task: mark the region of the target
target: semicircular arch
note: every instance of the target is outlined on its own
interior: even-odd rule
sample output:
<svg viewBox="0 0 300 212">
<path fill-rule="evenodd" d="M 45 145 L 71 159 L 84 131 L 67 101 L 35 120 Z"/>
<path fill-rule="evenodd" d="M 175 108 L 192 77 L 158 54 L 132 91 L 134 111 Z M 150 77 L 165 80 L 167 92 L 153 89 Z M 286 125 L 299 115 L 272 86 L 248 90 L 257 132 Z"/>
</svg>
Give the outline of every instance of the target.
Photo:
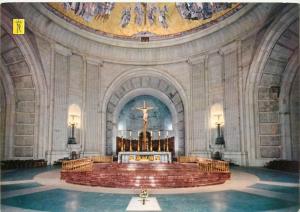
<svg viewBox="0 0 300 212">
<path fill-rule="evenodd" d="M 174 84 L 176 84 L 176 80 L 171 81 L 166 77 L 164 73 L 161 73 L 152 69 L 146 70 L 142 69 L 137 74 L 136 70 L 124 74 L 114 81 L 106 93 L 106 98 L 104 98 L 104 108 L 102 108 L 106 115 L 105 118 L 105 126 L 103 129 L 105 130 L 106 150 L 106 154 L 112 154 L 116 150 L 113 147 L 115 143 L 114 139 L 116 136 L 116 125 L 117 115 L 125 104 L 133 98 L 140 95 L 150 95 L 157 98 L 167 105 L 171 112 L 172 116 L 172 120 L 175 127 L 175 146 L 176 154 L 180 155 L 185 154 L 186 145 L 184 141 L 186 137 L 185 126 L 185 121 L 187 113 L 184 101 L 180 92 Z"/>
</svg>

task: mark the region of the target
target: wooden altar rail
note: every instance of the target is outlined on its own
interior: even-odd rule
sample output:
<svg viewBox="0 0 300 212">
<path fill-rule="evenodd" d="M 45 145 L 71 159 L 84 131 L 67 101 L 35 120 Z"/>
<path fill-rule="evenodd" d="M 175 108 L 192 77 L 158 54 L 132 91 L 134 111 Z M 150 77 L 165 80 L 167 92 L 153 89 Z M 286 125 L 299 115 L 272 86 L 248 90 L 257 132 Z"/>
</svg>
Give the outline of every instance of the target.
<svg viewBox="0 0 300 212">
<path fill-rule="evenodd" d="M 91 155 L 90 160 L 92 160 L 92 162 L 97 163 L 112 163 L 113 161 L 113 156 L 92 156 Z"/>
<path fill-rule="evenodd" d="M 214 160 L 202 158 L 195 156 L 181 156 L 178 158 L 178 162 L 183 163 L 197 163 L 199 167 L 200 170 L 204 172 L 229 172 L 229 163 L 224 161 Z"/>
<path fill-rule="evenodd" d="M 68 161 L 63 161 L 62 164 L 62 171 L 65 172 L 71 172 L 75 171 L 79 172 L 86 171 L 92 171 L 93 161 L 87 158 L 83 158 L 83 159 L 72 160 Z"/>
<path fill-rule="evenodd" d="M 197 163 L 199 159 L 199 157 L 195 156 L 179 156 L 178 158 L 178 162 L 181 163 Z"/>
<path fill-rule="evenodd" d="M 229 172 L 229 163 L 224 161 L 212 160 L 200 160 L 197 162 L 199 167 L 200 171 L 207 172 Z"/>
</svg>

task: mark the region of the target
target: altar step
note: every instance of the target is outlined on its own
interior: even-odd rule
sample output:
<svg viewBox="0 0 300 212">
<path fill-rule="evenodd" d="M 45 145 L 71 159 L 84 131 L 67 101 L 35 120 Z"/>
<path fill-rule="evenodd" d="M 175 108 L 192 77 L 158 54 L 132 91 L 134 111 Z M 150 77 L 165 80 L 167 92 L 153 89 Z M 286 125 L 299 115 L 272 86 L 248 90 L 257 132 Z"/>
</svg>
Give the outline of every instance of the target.
<svg viewBox="0 0 300 212">
<path fill-rule="evenodd" d="M 223 183 L 230 178 L 230 173 L 211 173 L 201 172 L 198 168 L 196 164 L 163 164 L 165 165 L 157 164 L 158 165 L 152 164 L 127 164 L 129 165 L 121 164 L 94 164 L 93 172 L 82 172 L 62 173 L 62 178 L 67 181 L 65 182 L 83 185 L 122 188 L 138 188 L 142 187 L 151 188 L 169 188 L 190 187 L 194 187 L 206 185 L 220 184 Z"/>
</svg>

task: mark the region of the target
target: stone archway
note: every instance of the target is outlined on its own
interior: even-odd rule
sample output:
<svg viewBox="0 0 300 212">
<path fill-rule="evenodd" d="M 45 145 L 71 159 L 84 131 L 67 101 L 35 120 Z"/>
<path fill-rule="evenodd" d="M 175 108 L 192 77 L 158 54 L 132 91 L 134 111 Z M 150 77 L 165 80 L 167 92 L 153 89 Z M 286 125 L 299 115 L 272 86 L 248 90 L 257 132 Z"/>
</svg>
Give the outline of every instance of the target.
<svg viewBox="0 0 300 212">
<path fill-rule="evenodd" d="M 282 146 L 279 111 L 279 101 L 282 84 L 282 77 L 286 72 L 286 67 L 295 51 L 297 51 L 298 40 L 289 38 L 290 33 L 292 37 L 299 36 L 295 29 L 298 23 L 297 7 L 291 6 L 285 8 L 281 15 L 271 24 L 254 56 L 247 79 L 246 88 L 246 126 L 247 146 L 250 165 L 264 165 L 264 163 L 275 158 L 283 158 L 285 149 Z"/>
<path fill-rule="evenodd" d="M 107 104 L 106 111 L 106 154 L 113 154 L 114 152 L 113 146 L 116 135 L 116 122 L 118 114 L 124 105 L 131 99 L 136 96 L 141 95 L 150 95 L 155 97 L 159 99 L 167 105 L 170 110 L 172 114 L 173 124 L 175 132 L 175 149 L 177 148 L 176 155 L 181 155 L 185 154 L 185 126 L 184 117 L 185 115 L 184 104 L 178 90 L 176 89 L 174 85 L 167 80 L 160 76 L 154 76 L 144 75 L 142 76 L 138 76 L 132 77 L 123 82 L 118 86 L 114 90 L 110 96 Z"/>
<path fill-rule="evenodd" d="M 45 158 L 46 147 L 47 143 L 48 118 L 47 101 L 47 87 L 42 65 L 31 38 L 30 37 L 30 30 L 26 28 L 27 32 L 24 36 L 11 36 L 12 26 L 13 11 L 9 11 L 6 9 L 2 9 L 2 31 L 1 35 L 4 41 L 1 50 L 1 54 L 2 58 L 1 62 L 5 67 L 1 70 L 6 73 L 0 75 L 3 80 L 10 80 L 9 86 L 4 85 L 4 89 L 9 97 L 7 97 L 9 107 L 7 111 L 6 122 L 7 129 L 5 137 L 5 159 L 32 159 Z"/>
</svg>

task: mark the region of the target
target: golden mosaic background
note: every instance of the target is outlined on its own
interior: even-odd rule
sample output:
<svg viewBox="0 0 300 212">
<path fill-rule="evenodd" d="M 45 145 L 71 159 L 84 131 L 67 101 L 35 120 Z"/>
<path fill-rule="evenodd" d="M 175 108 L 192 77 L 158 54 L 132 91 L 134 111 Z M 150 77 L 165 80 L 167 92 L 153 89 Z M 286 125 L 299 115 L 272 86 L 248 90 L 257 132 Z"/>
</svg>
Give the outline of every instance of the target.
<svg viewBox="0 0 300 212">
<path fill-rule="evenodd" d="M 163 8 L 164 5 L 167 5 L 168 9 L 167 18 L 168 28 L 164 28 L 158 23 L 157 16 L 156 17 L 155 23 L 151 26 L 148 21 L 145 25 L 140 26 L 135 23 L 135 15 L 134 11 L 135 3 L 116 3 L 108 19 L 104 20 L 101 19 L 97 20 L 94 19 L 90 22 L 85 21 L 83 18 L 74 14 L 74 11 L 70 10 L 65 10 L 62 3 L 48 3 L 49 6 L 57 11 L 62 15 L 70 19 L 76 23 L 84 26 L 94 30 L 122 37 L 129 37 L 133 36 L 138 33 L 143 32 L 149 32 L 154 34 L 157 36 L 166 36 L 181 33 L 214 21 L 232 10 L 236 9 L 240 4 L 236 3 L 232 4 L 232 8 L 227 9 L 214 14 L 211 18 L 204 20 L 189 20 L 182 18 L 177 8 L 175 3 L 155 3 L 158 7 Z M 131 7 L 131 19 L 129 24 L 124 28 L 120 26 L 122 11 L 125 8 Z"/>
</svg>

